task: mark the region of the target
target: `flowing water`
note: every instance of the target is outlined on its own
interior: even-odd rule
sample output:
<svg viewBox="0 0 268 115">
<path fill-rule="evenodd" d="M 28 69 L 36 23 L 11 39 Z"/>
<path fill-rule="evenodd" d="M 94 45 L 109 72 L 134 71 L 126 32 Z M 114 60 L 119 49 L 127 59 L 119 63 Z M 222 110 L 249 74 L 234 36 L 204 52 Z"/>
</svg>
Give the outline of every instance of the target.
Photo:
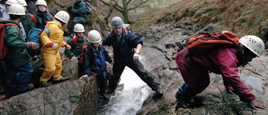
<svg viewBox="0 0 268 115">
<path fill-rule="evenodd" d="M 149 95 L 151 89 L 147 86 L 145 82 L 144 82 L 137 76 L 135 72 L 130 69 L 131 68 L 126 67 L 122 75 L 121 74 L 121 79 L 120 84 L 124 84 L 124 88 L 120 92 L 118 87 L 115 93 L 110 99 L 108 104 L 107 104 L 100 110 L 99 111 L 98 115 L 134 115 L 136 114 L 138 110 L 140 110 L 144 101 Z"/>
</svg>

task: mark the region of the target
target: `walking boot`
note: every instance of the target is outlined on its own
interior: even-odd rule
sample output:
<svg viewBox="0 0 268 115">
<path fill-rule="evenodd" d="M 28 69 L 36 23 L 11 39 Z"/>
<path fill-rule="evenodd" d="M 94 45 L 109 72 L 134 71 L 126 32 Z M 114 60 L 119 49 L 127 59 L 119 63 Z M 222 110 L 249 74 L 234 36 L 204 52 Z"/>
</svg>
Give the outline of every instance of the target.
<svg viewBox="0 0 268 115">
<path fill-rule="evenodd" d="M 195 106 L 195 100 L 192 98 L 191 97 L 186 99 L 187 98 L 183 98 L 182 95 L 177 92 L 175 96 L 177 100 L 176 101 L 177 104 L 175 109 L 177 110 L 179 108 L 194 108 Z"/>
<path fill-rule="evenodd" d="M 48 82 L 40 82 L 39 88 L 40 87 L 46 87 L 50 85 Z"/>
<path fill-rule="evenodd" d="M 69 80 L 69 77 L 61 77 L 61 78 L 57 80 L 53 80 L 51 81 L 53 85 L 54 84 L 59 83 L 64 81 Z"/>
<path fill-rule="evenodd" d="M 153 96 L 154 101 L 155 100 L 159 99 L 163 96 L 163 92 L 159 87 L 156 91 L 155 89 L 155 92 Z"/>
</svg>

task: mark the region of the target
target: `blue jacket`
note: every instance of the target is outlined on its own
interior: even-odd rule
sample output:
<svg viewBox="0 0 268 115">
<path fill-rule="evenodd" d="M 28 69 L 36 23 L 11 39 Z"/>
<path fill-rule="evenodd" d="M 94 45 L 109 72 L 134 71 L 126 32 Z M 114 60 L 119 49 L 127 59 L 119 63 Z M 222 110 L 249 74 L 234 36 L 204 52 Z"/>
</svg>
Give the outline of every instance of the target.
<svg viewBox="0 0 268 115">
<path fill-rule="evenodd" d="M 143 45 L 143 41 L 139 38 L 134 35 L 130 32 L 123 28 L 122 31 L 122 33 L 120 41 L 118 41 L 118 40 L 113 30 L 109 35 L 108 35 L 104 38 L 103 42 L 103 46 L 104 45 L 112 46 L 113 47 L 114 59 L 115 63 L 121 63 L 122 61 L 127 62 L 133 60 L 134 51 L 133 49 L 137 47 L 138 43 L 139 44 Z M 120 42 L 121 40 L 121 43 L 118 42 Z"/>
<path fill-rule="evenodd" d="M 92 72 L 100 74 L 103 74 L 104 77 L 106 77 L 106 66 L 105 61 L 108 61 L 110 64 L 112 61 L 109 55 L 108 56 L 108 52 L 103 48 L 104 47 L 100 45 L 99 48 L 99 52 L 94 48 L 93 47 L 91 44 L 92 43 L 86 43 L 88 44 L 87 49 L 85 49 L 83 56 L 84 61 L 83 59 L 83 65 L 85 74 L 90 75 L 91 75 L 91 71 Z"/>
</svg>

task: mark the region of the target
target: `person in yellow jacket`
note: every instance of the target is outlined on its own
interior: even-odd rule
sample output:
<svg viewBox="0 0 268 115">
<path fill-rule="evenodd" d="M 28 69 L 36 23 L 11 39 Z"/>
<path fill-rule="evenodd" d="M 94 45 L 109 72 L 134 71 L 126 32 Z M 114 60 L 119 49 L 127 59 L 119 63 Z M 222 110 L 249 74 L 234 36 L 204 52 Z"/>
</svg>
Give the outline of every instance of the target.
<svg viewBox="0 0 268 115">
<path fill-rule="evenodd" d="M 59 52 L 59 47 L 66 47 L 69 51 L 71 48 L 71 46 L 64 42 L 63 39 L 63 35 L 64 33 L 62 29 L 63 26 L 68 23 L 70 15 L 65 11 L 58 11 L 55 16 L 55 20 L 51 21 L 47 23 L 45 29 L 47 29 L 46 31 L 43 31 L 40 36 L 41 37 L 41 41 L 43 45 L 42 49 L 41 50 L 41 54 L 44 60 L 45 64 L 45 68 L 40 79 L 40 87 L 44 87 L 49 85 L 48 80 L 52 78 L 53 75 L 53 80 L 57 82 L 58 81 L 66 80 L 66 77 L 62 77 L 61 75 L 62 69 L 62 61 Z M 48 30 L 49 35 L 47 34 L 47 30 Z"/>
</svg>

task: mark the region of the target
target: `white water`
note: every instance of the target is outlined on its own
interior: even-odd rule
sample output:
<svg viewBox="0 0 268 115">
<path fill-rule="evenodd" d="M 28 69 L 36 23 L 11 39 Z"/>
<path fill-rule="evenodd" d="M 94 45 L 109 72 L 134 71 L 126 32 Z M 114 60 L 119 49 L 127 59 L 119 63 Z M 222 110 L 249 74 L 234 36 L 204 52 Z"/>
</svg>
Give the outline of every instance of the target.
<svg viewBox="0 0 268 115">
<path fill-rule="evenodd" d="M 121 74 L 121 79 L 120 84 L 124 84 L 124 89 L 121 91 L 116 91 L 114 96 L 111 97 L 108 104 L 105 105 L 103 109 L 100 110 L 98 114 L 101 115 L 134 115 L 136 114 L 138 110 L 140 110 L 145 99 L 149 96 L 150 90 L 150 89 L 146 84 L 146 83 L 141 80 L 136 74 L 135 72 L 130 69 L 131 68 L 126 67 L 122 75 Z"/>
</svg>

